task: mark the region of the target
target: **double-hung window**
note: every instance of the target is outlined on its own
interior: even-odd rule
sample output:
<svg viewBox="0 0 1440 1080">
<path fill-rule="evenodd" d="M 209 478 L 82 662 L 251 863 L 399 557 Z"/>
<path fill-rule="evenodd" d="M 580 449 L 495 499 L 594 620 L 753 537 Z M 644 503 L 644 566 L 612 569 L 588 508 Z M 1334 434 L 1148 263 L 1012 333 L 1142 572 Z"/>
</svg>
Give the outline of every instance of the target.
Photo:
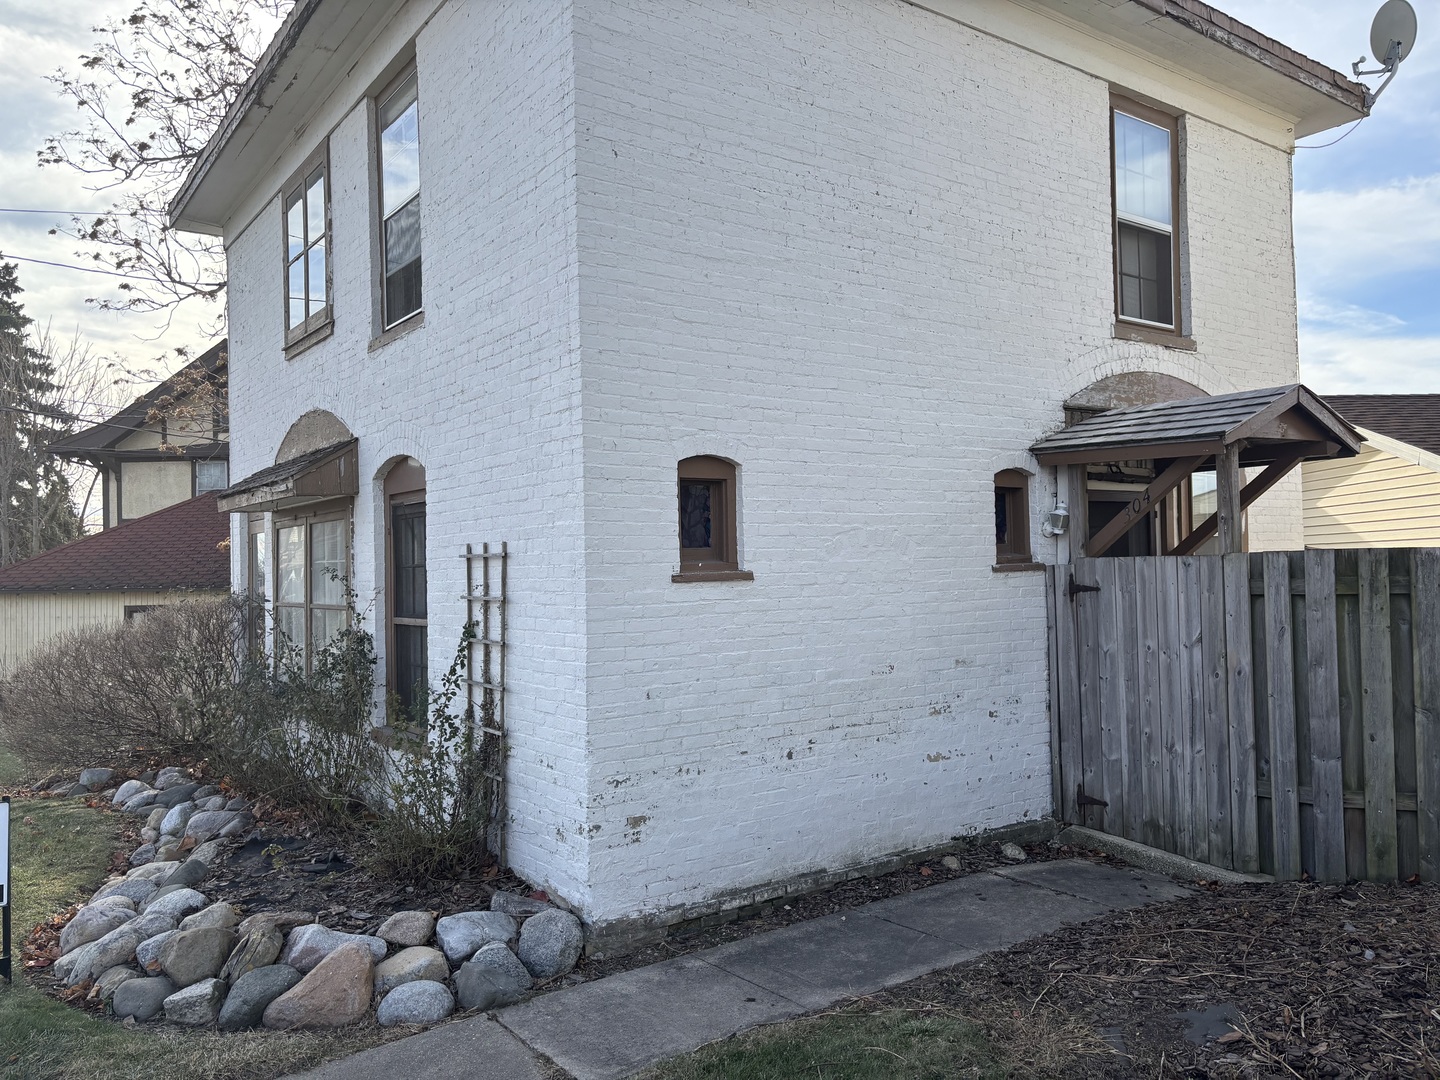
<svg viewBox="0 0 1440 1080">
<path fill-rule="evenodd" d="M 422 310 L 418 84 L 413 70 L 379 100 L 377 112 L 380 167 L 380 186 L 383 326 L 387 329 Z"/>
<path fill-rule="evenodd" d="M 1178 125 L 1174 117 L 1125 99 L 1112 98 L 1114 234 L 1117 315 L 1123 322 L 1179 333 L 1179 274 L 1178 195 L 1179 190 Z"/>
<path fill-rule="evenodd" d="M 349 511 L 344 510 L 275 522 L 275 579 L 274 618 L 278 649 L 297 650 L 308 670 L 317 654 L 344 629 L 347 615 L 345 587 L 348 574 Z"/>
<path fill-rule="evenodd" d="M 411 459 L 396 465 L 386 477 L 385 485 L 389 514 L 387 525 L 389 592 L 388 644 L 388 684 L 410 725 L 424 726 L 428 680 L 428 628 L 425 475 L 422 464 Z"/>
<path fill-rule="evenodd" d="M 327 255 L 328 242 L 329 196 L 326 161 L 323 151 L 305 165 L 284 191 L 284 216 L 286 240 L 286 345 L 291 344 L 305 337 L 331 320 L 329 261 Z"/>
</svg>

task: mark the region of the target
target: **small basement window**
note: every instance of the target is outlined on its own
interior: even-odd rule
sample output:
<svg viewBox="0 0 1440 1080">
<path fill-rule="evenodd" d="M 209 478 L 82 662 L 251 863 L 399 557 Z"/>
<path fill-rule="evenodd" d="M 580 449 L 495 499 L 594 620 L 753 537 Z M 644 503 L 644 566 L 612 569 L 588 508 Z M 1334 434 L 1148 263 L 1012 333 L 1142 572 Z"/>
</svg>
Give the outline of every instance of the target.
<svg viewBox="0 0 1440 1080">
<path fill-rule="evenodd" d="M 1032 559 L 1029 530 L 1028 475 L 1019 470 L 1004 470 L 994 475 L 994 504 L 997 564 L 1030 563 Z"/>
<path fill-rule="evenodd" d="M 672 576 L 674 581 L 695 580 L 751 579 L 754 575 L 739 569 L 736 523 L 736 473 L 734 464 L 717 457 L 697 456 L 680 461 L 677 468 L 677 486 L 680 559 L 680 572 Z"/>
</svg>

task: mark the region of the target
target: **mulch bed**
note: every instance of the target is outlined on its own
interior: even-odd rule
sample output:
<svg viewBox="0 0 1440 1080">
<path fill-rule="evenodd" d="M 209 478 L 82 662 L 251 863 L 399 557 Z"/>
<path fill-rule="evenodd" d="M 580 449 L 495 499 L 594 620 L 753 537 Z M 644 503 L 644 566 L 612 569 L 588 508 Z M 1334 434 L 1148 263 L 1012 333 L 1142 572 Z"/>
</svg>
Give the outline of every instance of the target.
<svg viewBox="0 0 1440 1080">
<path fill-rule="evenodd" d="M 1428 885 L 1290 885 L 1208 886 L 1189 898 L 1103 918 L 995 953 L 867 1000 L 865 1008 L 937 1009 L 978 1020 L 996 1040 L 1024 1040 L 1033 1032 L 1072 1040 L 1065 1075 L 1083 1078 L 1158 1076 L 1285 1077 L 1440 1076 L 1440 888 Z"/>
</svg>

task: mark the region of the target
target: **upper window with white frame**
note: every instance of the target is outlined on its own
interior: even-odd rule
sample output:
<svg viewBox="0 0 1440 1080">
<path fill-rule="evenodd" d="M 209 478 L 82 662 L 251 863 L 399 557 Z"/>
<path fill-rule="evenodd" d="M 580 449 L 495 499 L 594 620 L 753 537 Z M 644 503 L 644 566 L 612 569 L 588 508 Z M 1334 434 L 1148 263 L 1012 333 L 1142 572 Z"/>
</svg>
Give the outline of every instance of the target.
<svg viewBox="0 0 1440 1080">
<path fill-rule="evenodd" d="M 388 328 L 419 312 L 422 306 L 418 81 L 413 69 L 378 100 L 377 118 L 380 171 L 380 187 L 383 327 Z"/>
<path fill-rule="evenodd" d="M 286 345 L 304 337 L 330 321 L 332 312 L 330 301 L 330 269 L 328 256 L 329 189 L 326 157 L 323 149 L 300 170 L 284 192 L 284 224 L 286 236 Z"/>
<path fill-rule="evenodd" d="M 1112 101 L 1113 182 L 1116 313 L 1122 321 L 1173 333 L 1180 332 L 1179 201 L 1178 123 L 1174 116 L 1117 96 Z"/>
</svg>

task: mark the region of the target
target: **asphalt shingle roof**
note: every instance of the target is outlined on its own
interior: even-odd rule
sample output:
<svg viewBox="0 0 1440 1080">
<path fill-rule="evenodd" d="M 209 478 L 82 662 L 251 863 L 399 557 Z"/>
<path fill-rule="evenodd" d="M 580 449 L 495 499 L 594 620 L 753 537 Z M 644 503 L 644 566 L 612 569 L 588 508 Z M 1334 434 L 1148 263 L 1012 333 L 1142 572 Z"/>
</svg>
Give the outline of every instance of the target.
<svg viewBox="0 0 1440 1080">
<path fill-rule="evenodd" d="M 1324 395 L 1325 400 L 1350 423 L 1430 452 L 1440 454 L 1440 394 L 1346 395 Z"/>
</svg>

